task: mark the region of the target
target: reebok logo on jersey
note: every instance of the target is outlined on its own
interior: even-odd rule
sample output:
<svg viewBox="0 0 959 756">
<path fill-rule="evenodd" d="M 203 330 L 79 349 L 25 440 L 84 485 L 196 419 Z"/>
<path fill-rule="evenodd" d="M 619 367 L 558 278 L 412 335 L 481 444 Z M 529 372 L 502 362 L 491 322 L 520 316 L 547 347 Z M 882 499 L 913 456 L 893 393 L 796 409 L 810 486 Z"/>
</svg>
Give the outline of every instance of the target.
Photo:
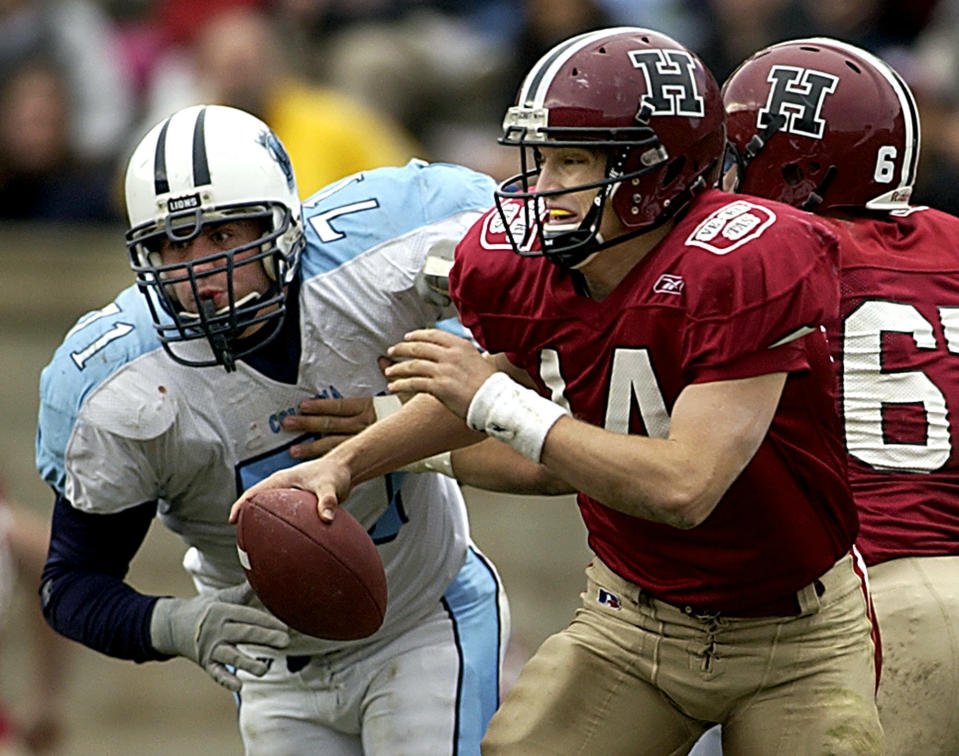
<svg viewBox="0 0 959 756">
<path fill-rule="evenodd" d="M 677 295 L 681 294 L 684 288 L 684 279 L 680 276 L 668 274 L 662 274 L 654 285 L 653 290 L 656 293 Z"/>
<path fill-rule="evenodd" d="M 621 603 L 619 598 L 615 595 L 603 589 L 601 587 L 598 591 L 597 599 L 599 603 L 610 607 L 617 610 L 621 608 Z"/>
<path fill-rule="evenodd" d="M 771 209 L 743 200 L 739 200 L 731 203 L 715 211 L 698 225 L 686 241 L 686 246 L 696 246 L 718 255 L 724 255 L 759 237 L 777 218 Z"/>
</svg>

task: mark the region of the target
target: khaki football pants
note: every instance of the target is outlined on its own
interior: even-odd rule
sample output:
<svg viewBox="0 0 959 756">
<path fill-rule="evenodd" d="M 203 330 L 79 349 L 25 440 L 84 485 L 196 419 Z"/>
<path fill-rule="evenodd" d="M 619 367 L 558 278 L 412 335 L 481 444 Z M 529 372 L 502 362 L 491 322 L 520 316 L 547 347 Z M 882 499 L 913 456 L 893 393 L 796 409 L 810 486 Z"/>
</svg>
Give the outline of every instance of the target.
<svg viewBox="0 0 959 756">
<path fill-rule="evenodd" d="M 878 696 L 879 711 L 886 738 L 886 752 L 892 756 L 959 756 L 959 556 L 901 558 L 869 568 L 869 580 L 882 638 L 883 664 Z"/>
<path fill-rule="evenodd" d="M 731 618 L 720 615 L 689 615 L 680 608 L 644 595 L 637 586 L 617 576 L 597 558 L 587 567 L 587 587 L 575 617 L 568 627 L 545 641 L 523 670 L 491 722 L 482 746 L 485 756 L 573 756 L 663 756 L 686 753 L 711 723 L 723 723 L 724 756 L 803 756 L 883 753 L 881 728 L 875 703 L 875 649 L 862 581 L 854 571 L 852 557 L 847 555 L 819 579 L 824 590 L 817 592 L 812 584 L 798 593 L 801 615 L 787 618 Z"/>
</svg>

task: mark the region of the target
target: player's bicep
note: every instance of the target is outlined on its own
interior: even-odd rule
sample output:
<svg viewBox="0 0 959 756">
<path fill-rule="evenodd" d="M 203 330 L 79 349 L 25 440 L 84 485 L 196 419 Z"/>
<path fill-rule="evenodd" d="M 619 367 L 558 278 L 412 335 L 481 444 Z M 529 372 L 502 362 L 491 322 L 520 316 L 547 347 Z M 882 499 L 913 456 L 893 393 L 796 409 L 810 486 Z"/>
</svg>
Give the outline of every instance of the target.
<svg viewBox="0 0 959 756">
<path fill-rule="evenodd" d="M 58 497 L 54 508 L 47 565 L 56 564 L 62 568 L 104 573 L 120 578 L 125 576 L 132 560 L 145 538 L 150 525 L 156 513 L 156 501 L 149 501 L 113 514 L 93 514 L 79 510 L 63 497 Z"/>
</svg>

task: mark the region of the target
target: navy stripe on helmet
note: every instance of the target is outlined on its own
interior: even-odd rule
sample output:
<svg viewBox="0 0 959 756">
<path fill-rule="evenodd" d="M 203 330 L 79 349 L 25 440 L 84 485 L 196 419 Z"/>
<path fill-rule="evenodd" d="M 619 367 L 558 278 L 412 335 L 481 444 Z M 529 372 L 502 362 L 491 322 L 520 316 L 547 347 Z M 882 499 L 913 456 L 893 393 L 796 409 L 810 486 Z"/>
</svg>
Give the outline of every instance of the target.
<svg viewBox="0 0 959 756">
<path fill-rule="evenodd" d="M 205 144 L 205 121 L 206 107 L 199 112 L 194 128 L 193 139 L 193 168 L 194 186 L 210 185 L 211 181 Z"/>
<path fill-rule="evenodd" d="M 163 124 L 159 133 L 156 147 L 154 165 L 154 180 L 155 194 L 160 195 L 170 192 L 166 166 L 165 147 L 167 132 L 171 118 L 168 118 Z"/>
</svg>

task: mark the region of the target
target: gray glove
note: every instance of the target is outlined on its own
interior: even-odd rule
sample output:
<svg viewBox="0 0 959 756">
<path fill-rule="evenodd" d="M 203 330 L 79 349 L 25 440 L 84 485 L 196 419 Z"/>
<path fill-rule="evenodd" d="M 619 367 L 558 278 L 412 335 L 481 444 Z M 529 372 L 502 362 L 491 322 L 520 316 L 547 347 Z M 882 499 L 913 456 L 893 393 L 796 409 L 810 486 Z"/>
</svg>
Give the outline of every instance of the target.
<svg viewBox="0 0 959 756">
<path fill-rule="evenodd" d="M 234 692 L 240 690 L 241 682 L 228 666 L 261 676 L 268 670 L 268 664 L 239 651 L 236 644 L 247 643 L 281 649 L 290 643 L 289 630 L 283 622 L 267 612 L 247 605 L 253 598 L 253 589 L 245 582 L 239 585 L 189 599 L 177 598 L 162 598 L 155 603 L 150 625 L 150 640 L 155 650 L 164 654 L 189 658 L 205 669 L 216 682 Z"/>
</svg>

